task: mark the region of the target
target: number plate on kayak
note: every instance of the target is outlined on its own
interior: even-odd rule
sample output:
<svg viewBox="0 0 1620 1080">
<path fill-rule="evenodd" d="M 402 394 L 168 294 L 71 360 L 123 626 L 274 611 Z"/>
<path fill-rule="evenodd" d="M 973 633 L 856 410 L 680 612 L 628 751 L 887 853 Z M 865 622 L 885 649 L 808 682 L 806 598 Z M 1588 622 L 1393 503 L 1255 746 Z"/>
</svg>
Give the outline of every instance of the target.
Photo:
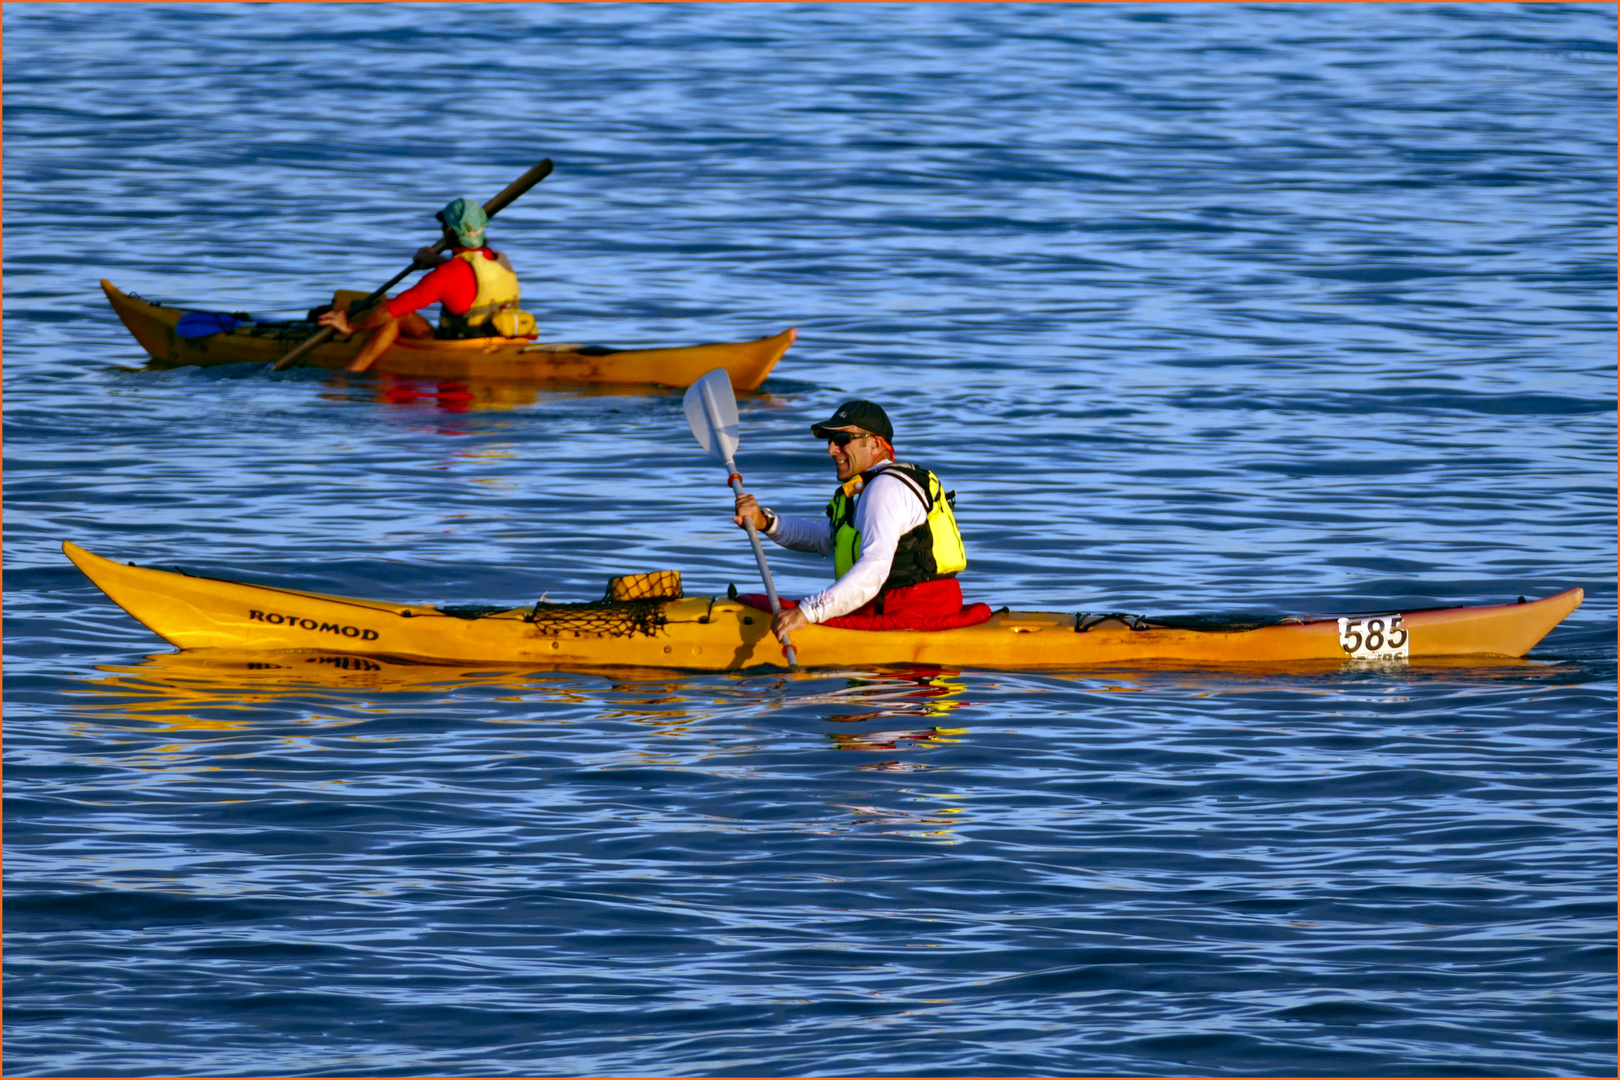
<svg viewBox="0 0 1620 1080">
<path fill-rule="evenodd" d="M 1367 660 L 1407 660 L 1410 652 L 1410 633 L 1402 624 L 1403 616 L 1397 614 L 1353 619 L 1341 616 L 1337 622 L 1341 647 L 1349 658 Z"/>
</svg>

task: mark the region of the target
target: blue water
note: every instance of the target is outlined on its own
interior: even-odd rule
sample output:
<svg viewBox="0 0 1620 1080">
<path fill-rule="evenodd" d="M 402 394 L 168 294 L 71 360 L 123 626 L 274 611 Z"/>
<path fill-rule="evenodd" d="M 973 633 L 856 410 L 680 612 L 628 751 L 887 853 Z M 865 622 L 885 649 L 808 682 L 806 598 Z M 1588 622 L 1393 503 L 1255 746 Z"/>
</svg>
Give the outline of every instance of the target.
<svg viewBox="0 0 1620 1080">
<path fill-rule="evenodd" d="M 8 1076 L 1613 1075 L 1616 1067 L 1615 8 L 1611 5 L 5 5 L 5 1068 Z M 1288 672 L 833 669 L 712 675 L 220 661 L 177 654 L 101 596 L 59 553 L 65 539 L 118 559 L 399 602 L 586 600 L 622 571 L 679 567 L 693 595 L 759 585 L 719 472 L 689 439 L 676 392 L 531 387 L 462 395 L 308 370 L 153 370 L 102 300 L 98 278 L 167 302 L 281 317 L 389 278 L 433 232 L 430 212 L 457 194 L 486 199 L 544 155 L 557 172 L 493 223 L 549 340 L 661 346 L 801 331 L 762 393 L 742 400 L 745 480 L 778 510 L 818 514 L 832 474 L 805 427 L 854 394 L 889 406 L 901 450 L 958 490 L 970 599 L 1066 611 L 1266 615 L 1495 602 L 1582 586 L 1587 603 L 1518 664 Z M 778 584 L 793 597 L 827 580 L 818 561 L 774 551 Z"/>
</svg>

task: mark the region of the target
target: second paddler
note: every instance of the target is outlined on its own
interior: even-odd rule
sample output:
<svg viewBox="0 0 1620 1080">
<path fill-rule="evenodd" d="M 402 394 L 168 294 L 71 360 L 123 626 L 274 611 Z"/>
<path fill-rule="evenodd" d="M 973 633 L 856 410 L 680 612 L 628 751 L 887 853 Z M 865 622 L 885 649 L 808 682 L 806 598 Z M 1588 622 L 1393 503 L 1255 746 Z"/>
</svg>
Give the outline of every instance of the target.
<svg viewBox="0 0 1620 1080">
<path fill-rule="evenodd" d="M 350 371 L 364 371 L 401 336 L 409 339 L 534 336 L 535 320 L 519 308 L 519 281 L 506 255 L 488 248 L 484 235 L 489 220 L 482 207 L 470 198 L 457 198 L 436 214 L 450 248 L 448 256 L 442 256 L 429 245 L 416 252 L 415 266 L 430 270 L 418 283 L 393 298 L 377 303 L 354 325 L 342 311 L 330 310 L 319 316 L 318 321 L 343 335 L 373 331 L 362 349 L 349 366 Z M 437 329 L 416 312 L 437 301 L 442 307 Z"/>
</svg>

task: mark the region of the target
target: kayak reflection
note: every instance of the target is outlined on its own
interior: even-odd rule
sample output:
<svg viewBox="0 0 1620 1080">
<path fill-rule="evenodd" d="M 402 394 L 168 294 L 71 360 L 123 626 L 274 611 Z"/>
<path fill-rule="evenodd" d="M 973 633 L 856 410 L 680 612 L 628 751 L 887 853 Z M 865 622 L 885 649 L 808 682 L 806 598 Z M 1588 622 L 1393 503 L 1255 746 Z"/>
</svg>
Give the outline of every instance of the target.
<svg viewBox="0 0 1620 1080">
<path fill-rule="evenodd" d="M 692 687 L 666 670 L 613 668 L 597 672 L 561 672 L 479 665 L 436 665 L 341 653 L 271 653 L 242 650 L 191 650 L 149 656 L 140 664 L 98 666 L 106 677 L 84 681 L 80 692 L 94 701 L 83 711 L 105 719 L 142 721 L 173 729 L 235 728 L 278 717 L 288 709 L 320 710 L 326 722 L 342 723 L 402 707 L 389 697 L 429 694 L 438 701 L 468 690 L 499 692 L 501 699 L 531 701 L 543 710 L 548 703 L 564 703 L 572 707 L 592 700 L 603 709 L 600 716 L 665 728 L 702 719 L 709 712 L 693 708 Z M 520 718 L 529 721 L 549 719 L 535 710 Z M 598 677 L 608 684 L 581 685 Z M 326 713 L 346 713 L 347 720 Z"/>
<path fill-rule="evenodd" d="M 448 691 L 478 685 L 518 690 L 527 688 L 531 681 L 524 672 L 412 664 L 349 654 L 283 654 L 222 650 L 197 650 L 148 656 L 143 664 L 97 666 L 107 677 L 84 681 L 82 692 L 96 703 L 85 710 L 109 719 L 136 719 L 175 729 L 209 729 L 242 727 L 265 719 L 268 709 L 298 697 L 307 700 L 326 691 L 373 694 L 429 690 Z"/>
<path fill-rule="evenodd" d="M 818 681 L 837 678 L 848 680 L 842 688 L 794 696 L 795 706 L 812 705 L 835 706 L 838 710 L 823 715 L 829 721 L 854 722 L 897 717 L 935 717 L 949 713 L 965 703 L 959 699 L 966 689 L 959 671 L 937 668 L 903 667 L 879 671 L 817 672 Z"/>
<path fill-rule="evenodd" d="M 927 729 L 905 730 L 889 730 L 850 734 L 835 733 L 828 736 L 839 749 L 862 751 L 905 750 L 936 746 L 941 744 L 962 741 L 957 737 L 967 733 L 967 728 L 946 728 L 932 727 Z"/>
<path fill-rule="evenodd" d="M 529 383 L 506 380 L 447 379 L 435 380 L 406 377 L 383 372 L 361 378 L 339 376 L 326 379 L 324 398 L 337 401 L 370 401 L 387 405 L 430 409 L 453 414 L 508 411 L 536 404 L 544 398 L 653 397 L 670 396 L 674 391 L 656 384 Z M 763 390 L 747 394 L 750 401 L 764 408 L 780 407 L 786 400 Z"/>
<path fill-rule="evenodd" d="M 846 722 L 891 717 L 933 717 L 958 707 L 962 686 L 955 673 L 935 671 L 843 673 L 847 685 L 828 691 L 819 688 L 829 681 L 827 672 L 773 673 L 769 676 L 673 674 L 666 669 L 623 667 L 566 670 L 470 664 L 442 665 L 347 653 L 199 649 L 149 655 L 139 664 L 98 666 L 105 677 L 83 681 L 81 692 L 97 702 L 88 711 L 110 718 L 137 719 L 173 728 L 232 728 L 266 718 L 268 709 L 293 705 L 307 708 L 341 695 L 345 709 L 387 709 L 386 696 L 428 693 L 439 699 L 466 690 L 498 690 L 503 699 L 597 704 L 600 717 L 664 728 L 689 724 L 715 715 L 715 690 L 730 687 L 754 708 L 843 706 L 824 718 Z"/>
<path fill-rule="evenodd" d="M 372 398 L 379 402 L 392 405 L 429 405 L 446 412 L 458 413 L 508 410 L 535 403 L 539 395 L 537 387 L 488 383 L 481 384 L 455 380 L 431 383 L 382 375 L 370 389 Z"/>
</svg>

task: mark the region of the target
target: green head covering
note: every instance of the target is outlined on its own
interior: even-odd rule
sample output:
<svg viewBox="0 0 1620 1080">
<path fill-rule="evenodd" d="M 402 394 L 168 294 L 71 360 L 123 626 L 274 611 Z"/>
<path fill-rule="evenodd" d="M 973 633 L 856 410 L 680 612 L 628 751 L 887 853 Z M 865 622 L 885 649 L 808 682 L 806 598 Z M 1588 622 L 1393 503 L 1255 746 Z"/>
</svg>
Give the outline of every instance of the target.
<svg viewBox="0 0 1620 1080">
<path fill-rule="evenodd" d="M 484 231 L 488 223 L 488 218 L 480 204 L 469 198 L 457 198 L 446 205 L 435 217 L 450 228 L 459 246 L 467 248 L 478 248 L 484 246 Z"/>
</svg>

